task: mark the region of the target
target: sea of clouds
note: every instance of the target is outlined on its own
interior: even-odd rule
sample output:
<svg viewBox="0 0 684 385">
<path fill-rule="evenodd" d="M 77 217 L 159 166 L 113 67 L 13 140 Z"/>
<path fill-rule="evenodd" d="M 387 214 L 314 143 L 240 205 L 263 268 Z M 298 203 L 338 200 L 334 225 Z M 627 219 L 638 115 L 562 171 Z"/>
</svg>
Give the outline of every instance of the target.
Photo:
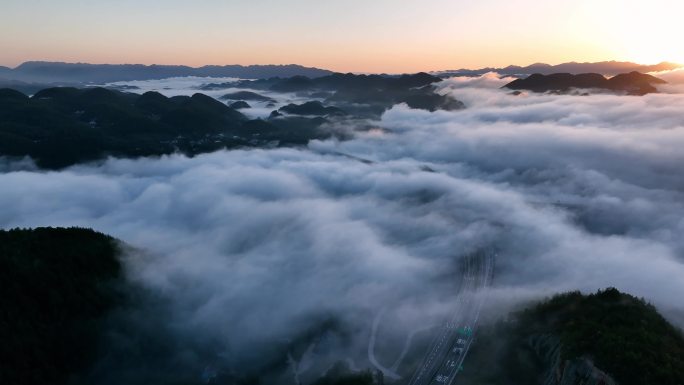
<svg viewBox="0 0 684 385">
<path fill-rule="evenodd" d="M 184 368 L 209 378 L 217 372 L 282 365 L 289 345 L 301 339 L 316 352 L 291 353 L 290 370 L 317 373 L 337 360 L 347 360 L 354 367 L 369 367 L 365 351 L 373 319 L 381 308 L 390 313 L 386 336 L 405 335 L 447 314 L 460 280 L 458 269 L 461 258 L 492 247 L 499 252 L 487 310 L 495 318 L 517 304 L 567 290 L 593 291 L 612 286 L 651 301 L 673 321 L 684 326 L 684 174 L 684 94 L 676 93 L 678 74 L 668 74 L 669 92 L 638 97 L 597 94 L 589 96 L 523 94 L 514 96 L 499 88 L 508 81 L 490 73 L 479 78 L 455 78 L 442 82 L 438 89 L 466 103 L 466 110 L 429 112 L 398 105 L 385 113 L 374 129 L 357 132 L 351 141 L 313 141 L 307 148 L 221 151 L 189 158 L 179 155 L 150 159 L 111 159 L 98 164 L 76 166 L 60 171 L 42 172 L 22 164 L 5 162 L 0 177 L 0 227 L 87 226 L 117 237 L 139 250 L 124 257 L 129 280 L 160 300 L 154 307 L 139 309 L 126 321 L 163 334 L 166 358 L 145 361 L 150 372 L 162 365 L 174 374 Z M 121 365 L 119 381 L 136 377 L 133 362 Z M 111 339 L 123 346 L 136 344 L 117 330 Z M 317 335 L 313 346 L 306 334 L 317 327 L 336 331 Z M 395 359 L 390 348 L 382 358 L 388 365 Z"/>
</svg>

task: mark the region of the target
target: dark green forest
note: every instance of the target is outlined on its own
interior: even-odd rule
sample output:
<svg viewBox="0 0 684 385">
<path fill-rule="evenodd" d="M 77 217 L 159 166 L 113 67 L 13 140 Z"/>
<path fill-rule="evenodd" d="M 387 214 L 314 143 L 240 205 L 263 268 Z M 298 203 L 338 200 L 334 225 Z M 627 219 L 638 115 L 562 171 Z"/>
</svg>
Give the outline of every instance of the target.
<svg viewBox="0 0 684 385">
<path fill-rule="evenodd" d="M 616 289 L 610 288 L 587 296 L 577 292 L 562 294 L 520 313 L 517 327 L 520 334 L 539 333 L 552 333 L 560 337 L 562 348 L 562 358 L 567 359 L 582 356 L 591 357 L 597 367 L 613 376 L 620 384 L 627 385 L 660 384 L 684 384 L 684 338 L 681 331 L 672 326 L 652 305 L 641 299 L 620 292 Z"/>
<path fill-rule="evenodd" d="M 321 139 L 331 136 L 318 128 L 323 122 L 299 119 L 296 128 L 279 121 L 249 120 L 240 112 L 204 94 L 168 98 L 157 92 L 150 92 L 140 95 L 101 88 L 82 89 L 59 87 L 42 90 L 30 97 L 12 89 L 0 89 L 0 155 L 12 157 L 32 156 L 40 167 L 54 169 L 111 156 L 128 157 L 153 156 L 178 152 L 191 155 L 227 148 L 261 146 L 277 141 L 279 145 L 304 145 L 311 139 Z"/>
<path fill-rule="evenodd" d="M 590 295 L 573 292 L 558 295 L 514 313 L 495 325 L 482 329 L 466 362 L 463 377 L 464 383 L 475 384 L 541 384 L 552 364 L 549 360 L 549 346 L 559 343 L 561 361 L 566 362 L 581 358 L 589 358 L 598 369 L 608 374 L 621 385 L 642 385 L 646 384 L 673 385 L 684 384 L 684 338 L 682 332 L 673 326 L 650 304 L 641 299 L 620 292 L 613 287 Z"/>
<path fill-rule="evenodd" d="M 0 385 L 33 385 L 60 384 L 68 382 L 71 376 L 90 365 L 96 356 L 103 318 L 122 301 L 120 286 L 122 267 L 118 259 L 119 243 L 111 237 L 91 230 L 79 228 L 38 228 L 30 229 L 0 230 L 0 350 Z"/>
</svg>

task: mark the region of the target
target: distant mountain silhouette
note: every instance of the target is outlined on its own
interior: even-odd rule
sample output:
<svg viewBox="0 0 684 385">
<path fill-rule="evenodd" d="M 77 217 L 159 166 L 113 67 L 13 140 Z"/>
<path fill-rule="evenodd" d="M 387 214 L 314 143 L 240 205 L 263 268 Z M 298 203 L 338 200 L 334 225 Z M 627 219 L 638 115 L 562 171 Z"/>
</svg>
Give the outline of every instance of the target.
<svg viewBox="0 0 684 385">
<path fill-rule="evenodd" d="M 478 76 L 490 72 L 495 72 L 503 75 L 520 76 L 535 74 L 540 74 L 547 75 L 557 73 L 568 73 L 572 74 L 593 73 L 597 73 L 606 76 L 612 76 L 623 73 L 636 72 L 642 73 L 672 70 L 683 67 L 682 64 L 667 62 L 663 62 L 653 65 L 644 65 L 630 62 L 608 61 L 602 62 L 583 62 L 585 63 L 571 62 L 555 65 L 551 65 L 543 63 L 536 63 L 525 67 L 512 65 L 501 68 L 464 69 L 444 71 L 438 73 L 440 77 L 463 76 Z"/>
<path fill-rule="evenodd" d="M 600 89 L 626 93 L 630 95 L 642 95 L 658 92 L 654 84 L 665 84 L 665 81 L 653 76 L 636 72 L 629 73 L 617 75 L 611 78 L 607 78 L 600 74 L 594 73 L 588 73 L 575 75 L 568 73 L 560 73 L 548 75 L 534 74 L 524 79 L 518 79 L 504 86 L 506 88 L 517 90 L 527 90 L 537 92 L 566 92 L 574 88 L 585 89 Z"/>
<path fill-rule="evenodd" d="M 318 77 L 331 74 L 331 71 L 297 65 L 252 65 L 248 66 L 234 65 L 217 66 L 212 65 L 195 68 L 187 66 L 173 65 L 156 65 L 124 64 L 120 65 L 31 61 L 24 63 L 13 69 L 0 69 L 0 76 L 8 80 L 18 80 L 26 82 L 59 83 L 101 83 L 121 81 L 148 80 L 188 76 L 213 77 L 234 77 L 248 79 L 256 79 L 274 77 L 284 77 L 299 76 Z"/>
<path fill-rule="evenodd" d="M 344 111 L 338 108 L 330 106 L 324 106 L 321 102 L 315 101 L 310 101 L 299 105 L 295 104 L 289 104 L 277 110 L 282 113 L 297 115 L 328 116 L 329 115 L 345 115 Z"/>
<path fill-rule="evenodd" d="M 360 90 L 364 92 L 369 92 L 375 90 L 390 90 L 394 91 L 426 86 L 441 81 L 441 78 L 421 72 L 413 74 L 391 75 L 340 73 L 334 73 L 322 77 L 312 78 L 305 76 L 295 76 L 287 78 L 272 78 L 253 81 L 245 81 L 231 84 L 232 87 L 249 87 L 280 92 L 295 92 L 316 90 L 327 91 L 345 91 Z"/>
<path fill-rule="evenodd" d="M 241 100 L 239 101 L 237 101 L 229 105 L 229 107 L 235 109 L 235 110 L 244 109 L 248 109 L 252 107 L 246 102 Z"/>
<path fill-rule="evenodd" d="M 303 76 L 298 76 L 287 78 L 273 78 L 233 83 L 231 87 L 265 90 L 279 92 L 292 92 L 314 98 L 325 99 L 325 103 L 333 105 L 352 115 L 371 117 L 377 117 L 397 103 L 405 103 L 412 108 L 430 110 L 457 110 L 465 107 L 463 103 L 448 96 L 435 93 L 434 83 L 441 82 L 441 78 L 426 73 L 406 74 L 397 76 L 383 75 L 363 75 L 335 73 L 324 77 L 310 78 Z"/>
<path fill-rule="evenodd" d="M 247 101 L 271 102 L 275 102 L 275 100 L 271 98 L 264 96 L 254 92 L 248 91 L 238 91 L 221 96 L 220 99 L 224 100 Z"/>
</svg>

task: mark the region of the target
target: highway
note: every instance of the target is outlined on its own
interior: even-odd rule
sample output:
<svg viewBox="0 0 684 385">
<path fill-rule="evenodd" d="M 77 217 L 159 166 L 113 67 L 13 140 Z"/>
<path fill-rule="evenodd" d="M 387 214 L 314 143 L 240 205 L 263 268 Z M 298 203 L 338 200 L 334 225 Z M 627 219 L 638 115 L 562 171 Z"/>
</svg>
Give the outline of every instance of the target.
<svg viewBox="0 0 684 385">
<path fill-rule="evenodd" d="M 491 282 L 493 271 L 494 261 L 496 254 L 492 252 L 485 252 L 466 258 L 463 267 L 463 278 L 453 313 L 449 320 L 440 327 L 421 364 L 407 385 L 451 385 L 461 369 L 469 349 L 473 341 L 479 318 L 481 308 L 485 297 L 484 292 Z"/>
</svg>

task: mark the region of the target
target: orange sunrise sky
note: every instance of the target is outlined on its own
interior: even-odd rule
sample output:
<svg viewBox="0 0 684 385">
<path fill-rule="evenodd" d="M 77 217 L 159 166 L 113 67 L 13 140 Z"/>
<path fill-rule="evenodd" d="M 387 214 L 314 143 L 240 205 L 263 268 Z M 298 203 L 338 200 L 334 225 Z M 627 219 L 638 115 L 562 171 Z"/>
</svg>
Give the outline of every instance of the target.
<svg viewBox="0 0 684 385">
<path fill-rule="evenodd" d="M 125 0 L 117 1 L 86 1 L 4 0 L 0 17 L 0 65 L 13 66 L 29 60 L 106 63 L 181 64 L 196 66 L 208 64 L 298 64 L 351 72 L 410 72 L 545 62 L 621 60 L 649 63 L 664 61 L 684 62 L 684 50 L 680 43 L 684 2 L 671 0 L 637 1 L 598 0 L 586 1 L 423 0 L 325 1 L 294 0 L 288 1 L 176 1 Z"/>
</svg>

